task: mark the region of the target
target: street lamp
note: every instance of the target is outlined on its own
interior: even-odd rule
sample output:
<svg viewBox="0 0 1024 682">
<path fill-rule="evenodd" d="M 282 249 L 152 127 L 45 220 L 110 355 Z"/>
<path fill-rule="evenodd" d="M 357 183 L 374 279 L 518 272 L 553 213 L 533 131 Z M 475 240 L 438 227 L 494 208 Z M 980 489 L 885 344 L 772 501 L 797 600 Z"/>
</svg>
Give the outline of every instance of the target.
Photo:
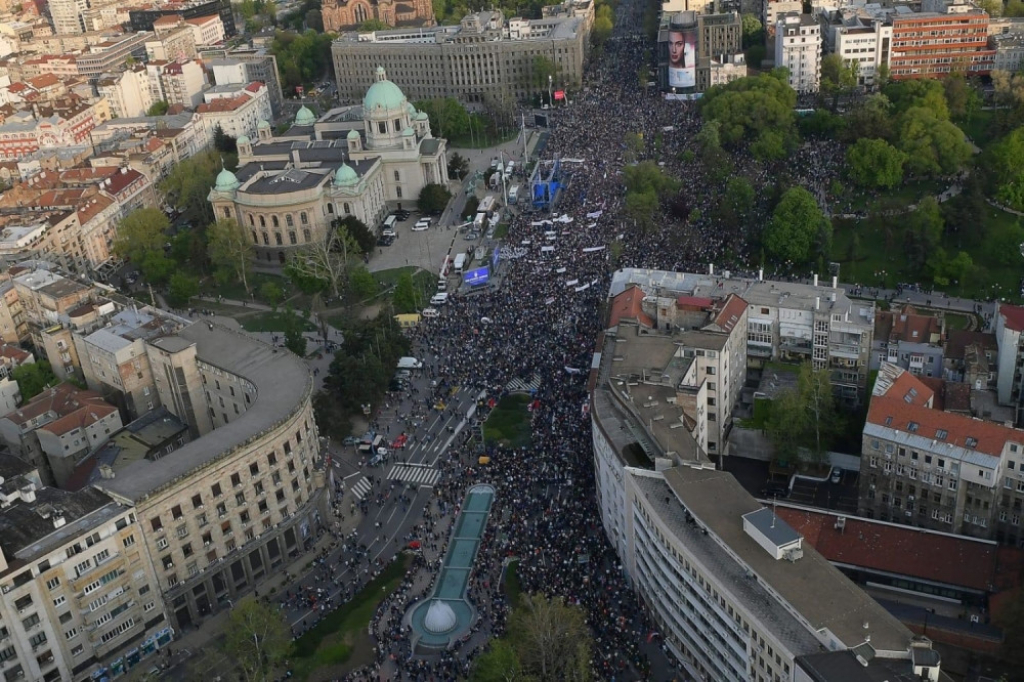
<svg viewBox="0 0 1024 682">
<path fill-rule="evenodd" d="M 553 78 L 551 74 L 548 75 L 549 91 L 549 107 L 553 108 L 553 95 L 552 88 Z"/>
</svg>

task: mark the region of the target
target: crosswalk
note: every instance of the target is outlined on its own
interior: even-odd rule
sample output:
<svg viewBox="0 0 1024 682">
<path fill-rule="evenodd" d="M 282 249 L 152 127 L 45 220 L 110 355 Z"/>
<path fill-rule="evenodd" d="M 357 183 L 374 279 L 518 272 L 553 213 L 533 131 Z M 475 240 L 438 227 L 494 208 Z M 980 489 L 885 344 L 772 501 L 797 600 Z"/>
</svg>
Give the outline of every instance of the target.
<svg viewBox="0 0 1024 682">
<path fill-rule="evenodd" d="M 506 389 L 511 392 L 520 392 L 531 393 L 537 390 L 541 384 L 541 380 L 537 375 L 533 375 L 529 380 L 525 380 L 518 378 L 513 379 L 506 385 Z"/>
<path fill-rule="evenodd" d="M 440 470 L 429 467 L 423 467 L 399 465 L 395 465 L 390 471 L 386 477 L 390 480 L 398 480 L 406 483 L 410 483 L 425 486 L 432 486 L 436 484 L 441 475 Z"/>
<path fill-rule="evenodd" d="M 362 477 L 356 484 L 351 487 L 351 494 L 356 500 L 360 501 L 371 491 L 371 485 L 369 481 L 366 477 Z"/>
</svg>

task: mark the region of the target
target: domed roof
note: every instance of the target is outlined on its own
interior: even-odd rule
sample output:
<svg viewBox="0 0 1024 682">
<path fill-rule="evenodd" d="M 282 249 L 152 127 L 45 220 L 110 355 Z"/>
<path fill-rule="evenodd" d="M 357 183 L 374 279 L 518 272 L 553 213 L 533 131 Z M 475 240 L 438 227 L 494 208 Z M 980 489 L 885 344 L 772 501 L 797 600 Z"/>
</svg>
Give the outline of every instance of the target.
<svg viewBox="0 0 1024 682">
<path fill-rule="evenodd" d="M 406 106 L 406 110 L 410 115 L 414 115 L 418 112 L 417 111 L 413 105 L 413 104 L 407 102 Z"/>
<path fill-rule="evenodd" d="M 316 121 L 316 117 L 310 109 L 305 106 L 302 106 L 297 113 L 294 120 L 294 124 L 297 126 L 306 126 L 313 125 Z"/>
<path fill-rule="evenodd" d="M 267 120 L 263 119 L 258 122 L 257 128 L 260 129 L 266 129 L 271 127 L 270 123 Z"/>
<path fill-rule="evenodd" d="M 433 634 L 443 634 L 451 631 L 456 627 L 458 620 L 456 615 L 451 607 L 445 602 L 438 600 L 434 600 L 429 607 L 424 618 L 424 628 L 429 632 Z"/>
<path fill-rule="evenodd" d="M 237 137 L 236 144 L 247 144 L 251 143 L 251 141 L 249 137 L 243 134 L 243 135 L 238 138 Z"/>
<path fill-rule="evenodd" d="M 421 111 L 416 114 L 416 120 L 428 120 L 428 116 L 426 112 Z"/>
<path fill-rule="evenodd" d="M 214 190 L 220 192 L 230 192 L 236 189 L 241 185 L 234 173 L 226 169 L 222 169 L 222 171 L 217 175 Z"/>
<path fill-rule="evenodd" d="M 342 164 L 337 170 L 334 177 L 334 183 L 338 186 L 350 186 L 358 183 L 359 177 L 355 170 L 343 162 Z"/>
<path fill-rule="evenodd" d="M 349 131 L 347 135 L 347 139 L 350 140 L 356 140 L 360 138 L 360 133 L 356 130 L 354 129 Z"/>
<path fill-rule="evenodd" d="M 383 67 L 377 67 L 376 81 L 368 90 L 364 98 L 363 105 L 364 112 L 372 115 L 377 109 L 392 110 L 405 110 L 407 99 L 399 87 L 387 79 Z"/>
<path fill-rule="evenodd" d="M 402 135 L 405 136 L 411 136 L 415 135 L 415 131 L 411 127 L 407 127 L 403 130 Z"/>
</svg>

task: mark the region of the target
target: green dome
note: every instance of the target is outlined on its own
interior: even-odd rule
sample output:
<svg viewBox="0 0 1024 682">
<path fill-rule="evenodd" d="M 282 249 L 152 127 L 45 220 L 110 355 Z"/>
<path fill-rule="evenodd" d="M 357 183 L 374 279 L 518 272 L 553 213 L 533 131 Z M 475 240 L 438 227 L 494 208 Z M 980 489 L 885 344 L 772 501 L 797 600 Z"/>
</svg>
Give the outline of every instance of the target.
<svg viewBox="0 0 1024 682">
<path fill-rule="evenodd" d="M 232 192 L 240 186 L 240 183 L 234 173 L 226 169 L 224 169 L 217 175 L 214 190 L 220 192 Z"/>
<path fill-rule="evenodd" d="M 406 111 L 411 115 L 416 115 L 417 112 L 415 108 L 412 104 L 413 103 L 407 103 L 406 107 Z"/>
<path fill-rule="evenodd" d="M 392 110 L 405 110 L 406 98 L 399 87 L 387 79 L 383 67 L 377 67 L 377 80 L 368 90 L 364 98 L 363 105 L 364 112 L 368 115 L 373 115 L 377 109 Z"/>
<path fill-rule="evenodd" d="M 334 177 L 334 184 L 337 186 L 349 186 L 357 184 L 359 180 L 358 175 L 355 170 L 346 164 L 344 162 L 337 170 Z"/>
<path fill-rule="evenodd" d="M 356 140 L 360 139 L 360 135 L 358 131 L 354 129 L 347 134 L 347 139 L 350 140 Z"/>
<path fill-rule="evenodd" d="M 413 136 L 415 135 L 415 131 L 411 127 L 407 127 L 403 130 L 402 135 L 405 136 Z"/>
<path fill-rule="evenodd" d="M 270 124 L 267 120 L 263 119 L 265 120 L 260 120 L 257 126 L 258 129 L 268 129 L 272 126 Z"/>
<path fill-rule="evenodd" d="M 297 113 L 294 120 L 294 124 L 297 126 L 308 126 L 313 125 L 316 121 L 316 117 L 312 111 L 305 106 L 302 106 Z"/>
<path fill-rule="evenodd" d="M 423 121 L 428 120 L 428 116 L 425 112 L 421 111 L 416 114 L 416 120 L 418 120 Z"/>
<path fill-rule="evenodd" d="M 236 144 L 250 144 L 251 142 L 250 138 L 244 134 L 236 140 Z"/>
</svg>

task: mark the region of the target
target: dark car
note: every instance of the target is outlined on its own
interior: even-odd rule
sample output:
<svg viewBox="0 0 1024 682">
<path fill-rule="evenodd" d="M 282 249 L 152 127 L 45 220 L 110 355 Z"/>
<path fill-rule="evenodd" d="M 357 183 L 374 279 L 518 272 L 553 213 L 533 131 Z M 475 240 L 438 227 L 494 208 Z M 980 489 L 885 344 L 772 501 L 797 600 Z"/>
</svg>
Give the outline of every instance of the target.
<svg viewBox="0 0 1024 682">
<path fill-rule="evenodd" d="M 344 446 L 351 446 L 356 445 L 359 441 L 359 439 L 353 436 L 348 436 L 343 439 L 342 444 Z"/>
<path fill-rule="evenodd" d="M 393 244 L 396 238 L 392 236 L 380 236 L 376 244 L 379 246 L 387 247 Z"/>
<path fill-rule="evenodd" d="M 771 498 L 775 497 L 782 498 L 788 497 L 789 493 L 789 489 L 786 484 L 774 482 L 770 482 L 762 489 L 761 494 L 763 498 Z"/>
<path fill-rule="evenodd" d="M 410 211 L 404 210 L 399 210 L 394 212 L 394 214 L 399 221 L 403 221 L 408 220 L 411 215 Z"/>
</svg>

